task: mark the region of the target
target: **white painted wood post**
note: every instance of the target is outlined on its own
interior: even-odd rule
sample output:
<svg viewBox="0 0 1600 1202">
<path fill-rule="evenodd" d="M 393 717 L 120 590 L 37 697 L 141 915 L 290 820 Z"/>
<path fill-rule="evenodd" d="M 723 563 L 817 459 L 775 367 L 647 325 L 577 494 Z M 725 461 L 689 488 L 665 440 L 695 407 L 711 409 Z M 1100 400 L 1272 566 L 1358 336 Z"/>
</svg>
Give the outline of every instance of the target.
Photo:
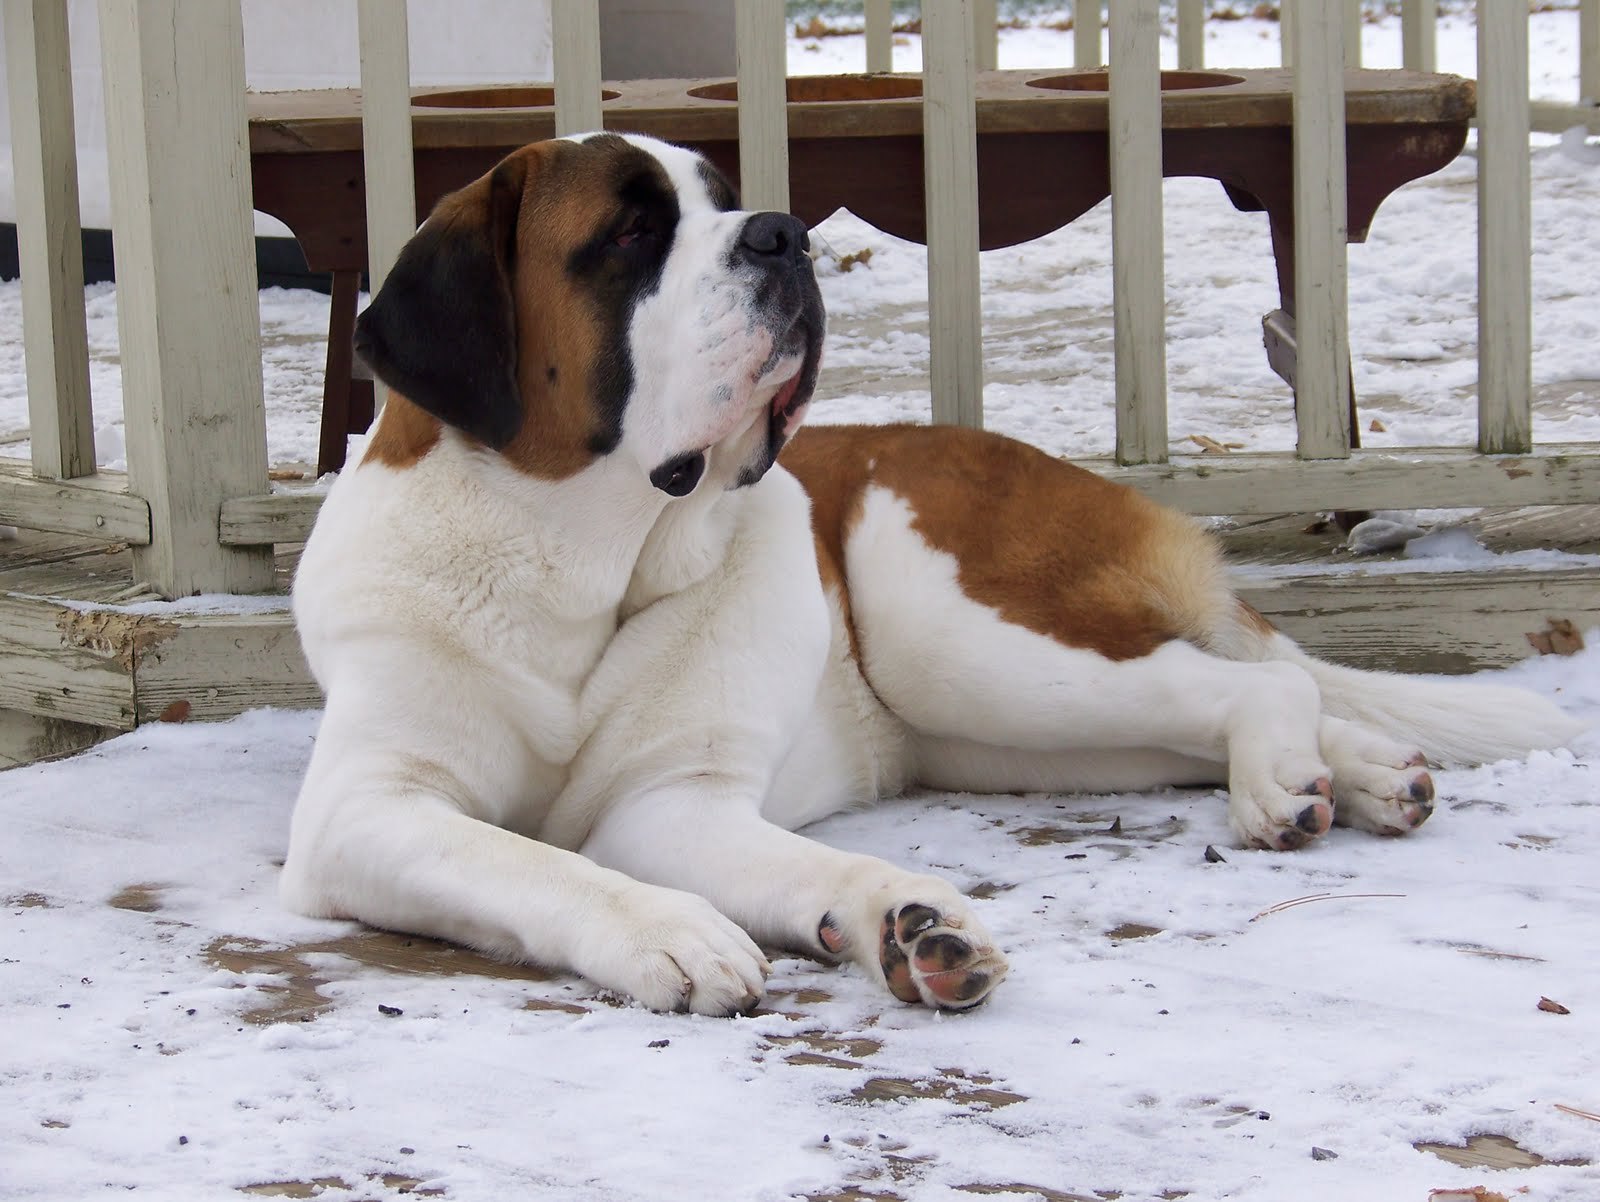
<svg viewBox="0 0 1600 1202">
<path fill-rule="evenodd" d="M 1115 0 L 1110 13 L 1109 143 L 1113 234 L 1113 292 L 1116 393 L 1116 459 L 1123 464 L 1163 462 L 1168 458 L 1162 181 L 1162 125 L 1159 68 L 1159 0 Z"/>
<path fill-rule="evenodd" d="M 1579 9 L 1580 34 L 1579 88 L 1580 103 L 1600 106 L 1600 0 L 1580 0 Z"/>
<path fill-rule="evenodd" d="M 1074 67 L 1080 69 L 1099 67 L 1102 63 L 1102 0 L 1073 0 L 1074 62 Z"/>
<path fill-rule="evenodd" d="M 100 0 L 99 21 L 104 73 L 129 489 L 150 504 L 151 544 L 133 548 L 135 576 L 170 598 L 200 592 L 248 593 L 268 590 L 274 581 L 272 548 L 227 548 L 219 542 L 220 507 L 225 499 L 268 491 L 267 463 L 246 111 L 243 31 L 239 0 Z"/>
<path fill-rule="evenodd" d="M 601 78 L 601 44 L 598 0 L 556 0 L 551 7 L 552 50 L 554 66 L 555 126 L 558 137 L 603 129 Z"/>
<path fill-rule="evenodd" d="M 972 10 L 974 29 L 974 61 L 977 71 L 991 71 L 998 68 L 998 21 L 997 0 L 972 0 Z"/>
<path fill-rule="evenodd" d="M 892 13 L 891 0 L 865 0 L 864 8 L 866 49 L 866 70 L 871 73 L 892 72 Z"/>
<path fill-rule="evenodd" d="M 1344 15 L 1344 65 L 1353 69 L 1362 67 L 1362 0 L 1345 0 Z"/>
<path fill-rule="evenodd" d="M 1528 145 L 1529 127 L 1528 6 L 1499 0 L 1479 0 L 1477 7 L 1478 72 L 1479 338 L 1479 449 L 1486 454 L 1519 453 L 1531 450 L 1531 175 Z"/>
<path fill-rule="evenodd" d="M 923 5 L 924 164 L 927 228 L 932 409 L 934 422 L 981 428 L 983 375 L 979 263 L 976 113 L 970 0 L 938 0 Z"/>
<path fill-rule="evenodd" d="M 1295 69 L 1293 91 L 1295 297 L 1297 348 L 1296 394 L 1297 452 L 1301 458 L 1333 458 L 1349 456 L 1349 367 L 1347 285 L 1347 180 L 1342 15 L 1334 5 L 1314 3 L 1301 5 L 1292 28 Z"/>
<path fill-rule="evenodd" d="M 1402 66 L 1408 70 L 1431 72 L 1436 71 L 1437 15 L 1437 0 L 1402 0 L 1401 11 L 1402 41 Z"/>
<path fill-rule="evenodd" d="M 736 7 L 738 113 L 741 202 L 746 209 L 787 211 L 790 205 L 786 78 L 786 38 L 784 0 L 742 0 Z"/>
<path fill-rule="evenodd" d="M 24 322 L 24 339 L 32 465 L 35 475 L 57 480 L 92 475 L 96 469 L 89 378 L 67 8 L 57 0 L 5 0 L 4 25 L 12 136 L 12 156 Z"/>
<path fill-rule="evenodd" d="M 1177 65 L 1182 70 L 1199 70 L 1205 66 L 1205 34 L 1206 0 L 1177 0 Z"/>
<path fill-rule="evenodd" d="M 412 138 L 407 6 L 404 0 L 358 0 L 363 161 L 366 188 L 368 263 L 371 291 L 376 293 L 395 258 L 417 228 Z M 384 390 L 378 386 L 380 408 Z"/>
</svg>

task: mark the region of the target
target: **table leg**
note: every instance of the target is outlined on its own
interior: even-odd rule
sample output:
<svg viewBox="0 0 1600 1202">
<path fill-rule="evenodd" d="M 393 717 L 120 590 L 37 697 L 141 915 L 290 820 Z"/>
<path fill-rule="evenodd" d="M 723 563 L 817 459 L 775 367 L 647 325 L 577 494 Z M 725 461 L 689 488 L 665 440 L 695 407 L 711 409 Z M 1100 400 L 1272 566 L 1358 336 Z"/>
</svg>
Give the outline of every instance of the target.
<svg viewBox="0 0 1600 1202">
<path fill-rule="evenodd" d="M 332 292 L 325 369 L 323 409 L 320 430 L 317 475 L 338 470 L 344 465 L 348 433 L 366 429 L 372 418 L 372 387 L 370 381 L 352 380 L 353 354 L 353 337 L 360 278 L 360 271 L 339 270 L 332 273 Z M 356 411 L 364 407 L 364 415 Z"/>
</svg>

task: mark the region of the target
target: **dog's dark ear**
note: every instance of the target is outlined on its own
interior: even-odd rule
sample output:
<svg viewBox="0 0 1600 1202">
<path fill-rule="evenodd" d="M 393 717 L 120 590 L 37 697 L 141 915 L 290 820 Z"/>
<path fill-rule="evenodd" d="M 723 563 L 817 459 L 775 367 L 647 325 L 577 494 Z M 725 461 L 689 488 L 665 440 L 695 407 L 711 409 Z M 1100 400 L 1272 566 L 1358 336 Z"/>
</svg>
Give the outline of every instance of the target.
<svg viewBox="0 0 1600 1202">
<path fill-rule="evenodd" d="M 502 161 L 490 174 L 441 200 L 423 226 L 402 250 L 375 297 L 356 323 L 355 349 L 382 382 L 439 419 L 497 450 L 509 445 L 522 426 L 524 411 L 517 384 L 517 352 L 513 280 L 517 219 L 530 168 L 528 156 L 520 154 Z"/>
</svg>

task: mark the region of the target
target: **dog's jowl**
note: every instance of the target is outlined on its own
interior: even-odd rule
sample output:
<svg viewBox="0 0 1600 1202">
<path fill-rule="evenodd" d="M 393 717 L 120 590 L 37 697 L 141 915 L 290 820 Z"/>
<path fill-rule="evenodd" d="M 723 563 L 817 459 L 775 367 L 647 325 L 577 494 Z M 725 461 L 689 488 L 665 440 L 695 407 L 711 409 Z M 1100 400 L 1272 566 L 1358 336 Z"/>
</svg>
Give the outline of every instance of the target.
<svg viewBox="0 0 1600 1202">
<path fill-rule="evenodd" d="M 1226 783 L 1232 826 L 1247 845 L 1294 849 L 1339 824 L 1402 835 L 1432 812 L 1428 763 L 1493 759 L 1563 742 L 1572 725 L 1549 703 L 1514 689 L 1449 687 L 1319 663 L 1231 595 L 1213 542 L 1187 519 L 1014 441 L 955 428 L 799 428 L 819 370 L 825 322 L 803 225 L 787 215 L 739 211 L 730 186 L 694 153 L 647 139 L 606 134 L 527 147 L 440 204 L 405 249 L 358 326 L 357 349 L 393 392 L 363 455 L 331 489 L 301 563 L 293 597 L 299 631 L 328 706 L 294 816 L 281 892 L 294 909 L 452 939 L 505 956 L 571 969 L 653 1007 L 725 1015 L 761 997 L 768 945 L 856 963 L 902 1000 L 955 1009 L 976 1005 L 1004 978 L 1007 963 L 969 902 L 947 882 L 806 840 L 794 828 L 911 786 L 1011 792 Z"/>
</svg>

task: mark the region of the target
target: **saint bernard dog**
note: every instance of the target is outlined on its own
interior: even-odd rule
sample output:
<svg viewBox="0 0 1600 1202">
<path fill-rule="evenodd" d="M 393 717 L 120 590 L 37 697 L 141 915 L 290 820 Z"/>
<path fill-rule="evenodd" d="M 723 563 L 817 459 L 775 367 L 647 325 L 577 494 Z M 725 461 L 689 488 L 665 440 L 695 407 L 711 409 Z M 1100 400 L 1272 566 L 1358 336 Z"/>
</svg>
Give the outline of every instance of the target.
<svg viewBox="0 0 1600 1202">
<path fill-rule="evenodd" d="M 1189 519 L 1013 440 L 954 428 L 817 428 L 797 433 L 817 377 L 826 323 L 803 224 L 787 214 L 742 211 L 728 182 L 692 151 L 613 133 L 529 145 L 439 204 L 402 253 L 357 327 L 357 350 L 392 393 L 361 458 L 332 487 L 298 569 L 293 611 L 327 708 L 295 810 L 280 892 L 291 909 L 461 942 L 501 956 L 569 969 L 652 1008 L 727 1015 L 755 1004 L 769 968 L 762 946 L 854 963 L 903 1001 L 956 1010 L 978 1004 L 1004 978 L 1007 961 L 966 897 L 946 882 L 791 833 L 822 817 L 918 787 L 986 792 L 1142 790 L 1165 785 L 1226 784 L 1231 825 L 1246 846 L 1296 849 L 1338 824 L 1398 836 L 1428 819 L 1434 792 L 1425 764 L 1493 760 L 1563 743 L 1575 725 L 1549 703 L 1521 690 L 1428 683 L 1319 663 L 1231 594 L 1216 544 Z"/>
</svg>

